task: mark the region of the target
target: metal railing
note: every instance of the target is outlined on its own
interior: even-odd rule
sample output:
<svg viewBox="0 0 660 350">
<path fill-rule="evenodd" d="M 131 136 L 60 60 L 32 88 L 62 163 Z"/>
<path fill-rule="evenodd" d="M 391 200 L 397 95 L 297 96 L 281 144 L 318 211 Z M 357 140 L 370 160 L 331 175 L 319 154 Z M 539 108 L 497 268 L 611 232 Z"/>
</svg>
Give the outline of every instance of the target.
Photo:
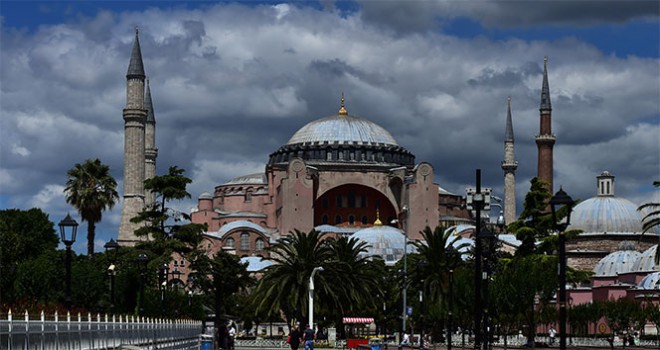
<svg viewBox="0 0 660 350">
<path fill-rule="evenodd" d="M 179 349 L 190 348 L 192 344 L 197 344 L 198 337 L 202 330 L 202 321 L 157 319 L 143 317 L 106 315 L 102 317 L 99 313 L 94 317 L 88 313 L 85 320 L 80 313 L 74 320 L 68 312 L 64 319 L 60 319 L 57 313 L 50 317 L 46 317 L 43 310 L 38 318 L 31 318 L 27 311 L 22 317 L 14 317 L 10 310 L 6 318 L 0 318 L 0 349 L 13 350 L 73 350 L 118 349 L 123 345 L 136 345 L 144 349 Z"/>
</svg>

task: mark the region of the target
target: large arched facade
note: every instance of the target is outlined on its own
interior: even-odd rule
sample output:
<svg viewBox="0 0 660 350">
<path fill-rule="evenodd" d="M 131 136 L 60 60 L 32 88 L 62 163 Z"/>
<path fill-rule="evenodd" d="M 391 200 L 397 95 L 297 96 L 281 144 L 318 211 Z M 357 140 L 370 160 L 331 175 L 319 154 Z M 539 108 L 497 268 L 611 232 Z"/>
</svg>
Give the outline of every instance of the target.
<svg viewBox="0 0 660 350">
<path fill-rule="evenodd" d="M 439 186 L 433 182 L 435 172 L 429 163 L 415 163 L 415 157 L 410 151 L 399 145 L 388 131 L 369 120 L 349 115 L 343 105 L 337 114 L 312 121 L 301 128 L 286 143 L 271 154 L 263 173 L 240 176 L 216 187 L 213 194 L 203 194 L 199 199 L 199 204 L 192 214 L 193 222 L 209 224 L 208 236 L 224 230 L 226 226 L 238 221 L 248 221 L 260 229 L 244 231 L 250 234 L 249 248 L 246 242 L 241 246 L 241 230 L 232 231 L 217 238 L 223 242 L 211 246 L 227 249 L 230 242 L 240 256 L 261 255 L 256 241 L 258 234 L 269 243 L 295 230 L 306 232 L 323 225 L 341 228 L 342 232 L 353 232 L 373 225 L 378 217 L 382 223 L 395 225 L 408 233 L 409 239 L 421 239 L 421 231 L 427 226 L 435 227 L 439 222 Z"/>
</svg>

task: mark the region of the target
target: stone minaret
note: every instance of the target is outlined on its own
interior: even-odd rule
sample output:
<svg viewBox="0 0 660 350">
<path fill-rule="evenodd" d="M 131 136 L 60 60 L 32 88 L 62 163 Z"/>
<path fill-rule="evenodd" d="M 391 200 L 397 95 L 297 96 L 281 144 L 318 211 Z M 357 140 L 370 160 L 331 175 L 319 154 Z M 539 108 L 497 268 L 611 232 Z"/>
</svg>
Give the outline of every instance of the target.
<svg viewBox="0 0 660 350">
<path fill-rule="evenodd" d="M 551 124 L 552 124 L 551 111 L 552 111 L 550 97 L 550 93 L 547 72 L 547 56 L 544 59 L 544 68 L 540 108 L 540 133 L 536 137 L 536 142 L 538 149 L 538 172 L 537 176 L 548 183 L 548 189 L 550 193 L 554 193 L 553 188 L 553 149 L 556 138 L 552 133 Z"/>
<path fill-rule="evenodd" d="M 506 225 L 516 221 L 516 207 L 515 184 L 515 174 L 518 164 L 514 156 L 514 136 L 512 123 L 511 106 L 511 98 L 509 97 L 507 101 L 507 114 L 504 147 L 504 159 L 501 166 L 504 172 L 504 217 Z"/>
<path fill-rule="evenodd" d="M 155 118 L 150 89 L 149 81 L 147 78 L 147 83 L 145 95 L 144 107 L 146 108 L 147 112 L 145 128 L 145 180 L 156 176 L 156 160 L 158 152 L 157 148 L 155 146 Z M 150 191 L 145 193 L 145 206 L 151 206 L 155 201 L 155 194 Z"/>
<path fill-rule="evenodd" d="M 145 100 L 145 76 L 137 28 L 136 29 L 135 40 L 130 59 L 127 75 L 127 101 L 126 106 L 123 110 L 123 117 L 125 125 L 124 170 L 124 192 L 122 214 L 117 243 L 130 245 L 137 241 L 134 231 L 140 226 L 130 222 L 131 218 L 135 217 L 144 207 L 145 151 L 145 125 L 147 114 L 144 104 Z"/>
</svg>

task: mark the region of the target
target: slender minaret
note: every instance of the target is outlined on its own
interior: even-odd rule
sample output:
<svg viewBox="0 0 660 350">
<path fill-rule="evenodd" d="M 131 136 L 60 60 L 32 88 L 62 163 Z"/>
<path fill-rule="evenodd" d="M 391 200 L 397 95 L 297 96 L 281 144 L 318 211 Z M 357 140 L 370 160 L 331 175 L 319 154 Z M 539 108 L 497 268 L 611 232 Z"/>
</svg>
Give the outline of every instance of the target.
<svg viewBox="0 0 660 350">
<path fill-rule="evenodd" d="M 504 172 L 504 217 L 506 225 L 516 221 L 516 207 L 515 184 L 515 174 L 518 164 L 514 156 L 514 135 L 512 123 L 511 104 L 511 98 L 509 97 L 507 101 L 507 114 L 504 147 L 504 159 L 502 162 L 501 166 Z"/>
<path fill-rule="evenodd" d="M 136 216 L 144 207 L 145 151 L 145 125 L 147 114 L 144 104 L 145 76 L 137 28 L 136 27 L 134 44 L 131 54 L 127 75 L 127 101 L 126 106 L 123 110 L 123 117 L 125 124 L 124 170 L 124 194 L 121 221 L 118 236 L 118 244 L 130 245 L 137 241 L 134 231 L 138 228 L 138 224 L 131 223 L 130 219 Z"/>
<path fill-rule="evenodd" d="M 156 176 L 156 160 L 158 151 L 155 145 L 155 118 L 152 100 L 151 96 L 149 80 L 147 78 L 144 106 L 146 108 L 147 112 L 145 128 L 145 180 Z M 148 190 L 145 194 L 145 206 L 151 206 L 155 201 L 155 194 Z"/>
<path fill-rule="evenodd" d="M 547 56 L 544 59 L 544 68 L 540 108 L 540 133 L 536 137 L 536 141 L 538 149 L 538 177 L 548 183 L 548 190 L 553 194 L 553 149 L 556 139 L 555 135 L 552 134 L 552 130 L 551 105 L 547 71 Z"/>
</svg>

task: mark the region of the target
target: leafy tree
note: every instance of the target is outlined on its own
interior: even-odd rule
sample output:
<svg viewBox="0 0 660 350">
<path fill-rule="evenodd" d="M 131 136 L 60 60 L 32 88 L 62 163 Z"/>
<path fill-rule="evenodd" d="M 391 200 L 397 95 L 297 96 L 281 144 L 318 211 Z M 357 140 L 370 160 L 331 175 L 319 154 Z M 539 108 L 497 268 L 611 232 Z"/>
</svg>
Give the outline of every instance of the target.
<svg viewBox="0 0 660 350">
<path fill-rule="evenodd" d="M 643 229 L 642 233 L 648 232 L 660 226 L 660 203 L 656 202 L 649 202 L 651 203 L 646 203 L 638 207 L 638 211 L 648 211 L 642 220 L 643 224 Z M 655 263 L 658 264 L 660 263 L 660 248 L 656 250 L 655 259 Z M 654 187 L 660 187 L 660 181 L 654 181 L 653 183 Z M 659 241 L 660 244 L 660 238 Z"/>
<path fill-rule="evenodd" d="M 193 262 L 191 266 L 194 271 L 192 275 L 197 283 L 198 288 L 209 295 L 214 306 L 215 315 L 214 324 L 216 331 L 216 341 L 220 348 L 227 349 L 228 336 L 227 329 L 227 313 L 236 311 L 233 306 L 236 305 L 236 294 L 252 285 L 253 281 L 247 270 L 247 263 L 241 263 L 238 256 L 219 250 L 213 258 L 209 258 L 204 255 L 199 255 Z"/>
<path fill-rule="evenodd" d="M 36 308 L 39 305 L 49 305 L 64 299 L 64 255 L 62 251 L 53 250 L 43 251 L 41 255 L 21 261 L 17 269 L 16 278 L 13 285 L 19 299 L 30 309 Z"/>
<path fill-rule="evenodd" d="M 255 291 L 258 301 L 257 310 L 267 310 L 269 315 L 280 312 L 284 314 L 288 322 L 292 319 L 303 319 L 307 308 L 308 279 L 315 267 L 328 267 L 322 274 L 327 274 L 330 269 L 327 263 L 331 257 L 331 251 L 329 246 L 323 242 L 327 235 L 314 230 L 307 233 L 296 230 L 289 235 L 278 239 L 276 243 L 269 247 L 271 260 L 275 263 L 265 269 L 263 277 L 259 282 Z M 315 287 L 320 290 L 320 284 L 316 280 Z"/>
<path fill-rule="evenodd" d="M 612 331 L 609 341 L 612 349 L 614 348 L 613 343 L 615 335 L 624 331 L 630 329 L 637 314 L 641 312 L 640 304 L 636 302 L 623 298 L 619 299 L 599 302 L 601 306 L 602 313 L 609 327 Z M 625 340 L 624 342 L 624 349 L 625 347 Z"/>
<path fill-rule="evenodd" d="M 34 259 L 47 252 L 54 251 L 57 247 L 59 240 L 54 228 L 54 224 L 49 219 L 48 215 L 39 209 L 34 208 L 28 210 L 10 209 L 0 210 L 0 303 L 13 303 L 19 298 L 24 298 L 20 291 L 15 288 L 14 284 L 18 276 L 18 269 L 23 262 Z"/>
<path fill-rule="evenodd" d="M 83 164 L 77 163 L 67 173 L 67 179 L 66 186 L 64 190 L 67 203 L 72 204 L 80 214 L 83 221 L 87 221 L 88 225 L 87 240 L 87 251 L 89 259 L 93 259 L 95 233 L 96 223 L 101 222 L 103 210 L 112 209 L 119 197 L 116 189 L 117 185 L 115 180 L 110 174 L 109 167 L 101 163 L 99 159 L 88 159 Z"/>
<path fill-rule="evenodd" d="M 184 175 L 185 170 L 181 169 L 176 166 L 171 166 L 167 175 L 158 176 L 145 180 L 145 190 L 152 191 L 156 196 L 156 201 L 151 207 L 147 207 L 130 221 L 137 223 L 145 224 L 135 231 L 136 236 L 150 238 L 150 240 L 137 244 L 139 248 L 151 251 L 165 263 L 171 259 L 172 253 L 179 253 L 184 257 L 196 250 L 206 226 L 201 224 L 190 223 L 190 216 L 167 206 L 169 202 L 191 197 L 187 190 L 187 185 L 193 181 Z"/>
<path fill-rule="evenodd" d="M 537 240 L 548 235 L 552 230 L 552 219 L 547 209 L 547 204 L 552 195 L 548 189 L 548 184 L 544 181 L 536 177 L 531 180 L 531 186 L 530 191 L 526 194 L 523 206 L 523 210 L 518 220 L 510 224 L 508 228 L 511 232 L 515 233 L 517 237 L 522 243 L 515 255 L 528 255 L 536 252 L 535 245 Z"/>
<path fill-rule="evenodd" d="M 416 248 L 418 253 L 411 256 L 413 261 L 423 261 L 427 262 L 427 266 L 418 269 L 417 264 L 413 264 L 412 275 L 412 281 L 423 281 L 422 289 L 425 297 L 424 308 L 426 312 L 427 319 L 426 326 L 430 326 L 434 330 L 433 334 L 435 338 L 441 337 L 447 307 L 447 298 L 449 278 L 449 265 L 453 266 L 457 265 L 460 259 L 460 255 L 452 255 L 448 253 L 447 247 L 454 244 L 461 237 L 457 236 L 453 236 L 453 231 L 447 230 L 443 227 L 438 226 L 434 229 L 427 227 L 421 232 L 424 240 L 411 242 Z M 455 248 L 461 250 L 467 246 L 467 244 Z"/>
</svg>

